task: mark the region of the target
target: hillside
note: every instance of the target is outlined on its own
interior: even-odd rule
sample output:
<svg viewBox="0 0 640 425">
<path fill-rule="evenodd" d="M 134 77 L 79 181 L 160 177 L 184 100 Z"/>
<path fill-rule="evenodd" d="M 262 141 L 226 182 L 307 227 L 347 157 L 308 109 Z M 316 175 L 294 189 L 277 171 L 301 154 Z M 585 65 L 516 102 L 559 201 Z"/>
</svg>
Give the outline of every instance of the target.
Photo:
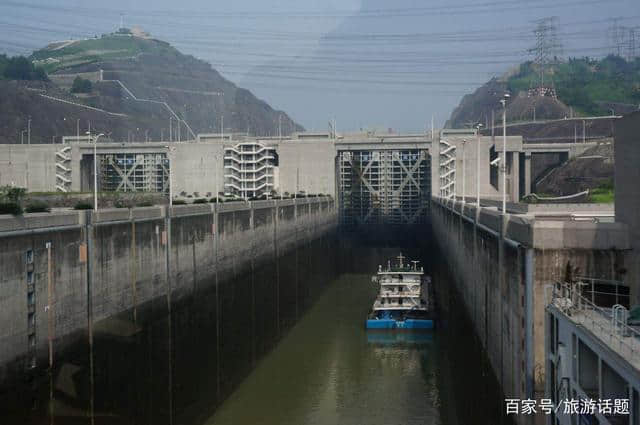
<svg viewBox="0 0 640 425">
<path fill-rule="evenodd" d="M 632 61 L 628 61 L 620 57 L 611 55 L 599 60 L 587 58 L 577 59 L 571 59 L 553 66 L 545 79 L 552 81 L 560 101 L 571 106 L 577 114 L 589 116 L 609 114 L 608 105 L 612 107 L 616 113 L 622 113 L 629 112 L 628 108 L 636 109 L 640 101 L 640 57 Z M 535 66 L 530 61 L 521 65 L 518 73 L 508 79 L 508 89 L 513 93 L 524 91 L 536 86 L 540 76 Z"/>
<path fill-rule="evenodd" d="M 63 135 L 75 135 L 79 118 L 81 134 L 85 132 L 90 121 L 93 130 L 112 134 L 113 140 L 168 140 L 170 125 L 177 136 L 175 115 L 186 122 L 194 133 L 220 132 L 223 119 L 225 132 L 247 132 L 258 135 L 275 135 L 280 119 L 283 134 L 303 130 L 286 113 L 275 110 L 247 90 L 237 86 L 223 77 L 207 63 L 182 53 L 165 42 L 153 39 L 144 33 L 125 30 L 118 34 L 112 34 L 93 39 L 54 43 L 33 53 L 30 59 L 34 65 L 47 71 L 49 82 L 36 78 L 0 80 L 0 143 L 20 143 L 20 132 L 27 128 L 27 121 L 31 115 L 31 143 L 45 143 L 58 142 Z M 185 125 L 180 125 L 182 140 L 192 137 Z M 74 85 L 77 76 L 86 84 Z M 79 92 L 71 88 L 84 87 Z"/>
<path fill-rule="evenodd" d="M 513 95 L 507 110 L 507 121 L 512 122 L 550 119 L 560 119 L 573 116 L 598 116 L 612 114 L 624 114 L 636 109 L 640 103 L 640 57 L 630 62 L 618 56 L 609 56 L 599 60 L 587 58 L 569 60 L 552 66 L 545 74 L 545 81 L 550 82 L 557 94 L 557 98 L 529 95 L 529 90 L 537 88 L 540 77 L 539 69 L 529 61 L 519 66 L 518 70 L 500 78 L 494 78 L 471 94 L 465 96 L 458 107 L 454 110 L 446 125 L 456 129 L 474 122 L 490 123 L 492 111 L 500 115 L 499 99 L 507 91 Z M 496 123 L 500 120 L 501 116 L 496 116 Z"/>
<path fill-rule="evenodd" d="M 611 187 L 613 181 L 614 165 L 613 145 L 610 143 L 603 143 L 588 150 L 584 154 L 570 160 L 558 167 L 552 170 L 537 184 L 536 188 L 538 193 L 556 196 L 571 195 L 586 190 L 594 191 L 600 188 Z"/>
</svg>

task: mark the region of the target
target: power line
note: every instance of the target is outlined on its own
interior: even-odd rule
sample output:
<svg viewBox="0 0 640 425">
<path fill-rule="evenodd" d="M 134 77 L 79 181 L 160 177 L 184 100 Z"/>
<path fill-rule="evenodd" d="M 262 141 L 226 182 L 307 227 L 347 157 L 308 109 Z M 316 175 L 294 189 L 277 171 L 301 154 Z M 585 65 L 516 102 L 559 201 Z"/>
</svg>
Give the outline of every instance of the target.
<svg viewBox="0 0 640 425">
<path fill-rule="evenodd" d="M 309 11 L 277 10 L 221 12 L 217 10 L 201 8 L 196 12 L 184 8 L 151 10 L 147 8 L 141 9 L 130 8 L 126 10 L 128 15 L 135 17 L 145 16 L 149 18 L 175 17 L 213 19 L 228 19 L 232 18 L 245 19 L 334 19 L 348 18 L 353 19 L 431 16 L 446 14 L 463 15 L 461 14 L 499 13 L 514 10 L 519 10 L 525 7 L 529 10 L 536 9 L 551 9 L 602 4 L 601 0 L 500 0 L 496 1 L 456 3 L 440 6 L 396 8 L 349 10 L 339 10 L 330 12 L 318 11 Z M 28 2 L 6 1 L 3 5 L 13 8 L 41 10 L 66 14 L 73 14 L 86 17 L 93 17 L 97 14 L 118 16 L 123 11 L 106 8 L 94 7 L 72 7 L 54 6 Z M 609 0 L 609 3 L 620 2 L 624 0 Z"/>
</svg>

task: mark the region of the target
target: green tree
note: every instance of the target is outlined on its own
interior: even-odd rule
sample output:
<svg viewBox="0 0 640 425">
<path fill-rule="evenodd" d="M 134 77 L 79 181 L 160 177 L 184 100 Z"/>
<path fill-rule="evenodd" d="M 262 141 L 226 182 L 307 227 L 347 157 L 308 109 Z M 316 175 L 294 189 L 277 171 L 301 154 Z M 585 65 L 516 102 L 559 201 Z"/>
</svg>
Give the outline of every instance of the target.
<svg viewBox="0 0 640 425">
<path fill-rule="evenodd" d="M 71 90 L 72 93 L 87 93 L 91 92 L 92 88 L 92 84 L 90 80 L 84 79 L 78 76 L 74 79 L 73 84 Z"/>
<path fill-rule="evenodd" d="M 31 62 L 26 58 L 22 56 L 18 56 L 9 59 L 5 68 L 4 72 L 4 76 L 9 79 L 20 80 L 29 80 L 33 70 L 33 66 Z"/>
<path fill-rule="evenodd" d="M 34 70 L 33 75 L 34 77 L 32 78 L 33 80 L 46 81 L 48 80 L 48 77 L 44 68 L 40 67 L 35 67 Z"/>
<path fill-rule="evenodd" d="M 21 203 L 26 193 L 26 188 L 17 187 L 7 185 L 3 186 L 0 186 L 0 201 L 7 202 Z"/>
<path fill-rule="evenodd" d="M 0 79 L 3 79 L 4 77 L 5 69 L 7 65 L 8 61 L 8 57 L 4 54 L 0 54 Z"/>
<path fill-rule="evenodd" d="M 19 56 L 8 58 L 4 57 L 0 59 L 0 69 L 2 69 L 3 78 L 15 80 L 41 80 L 45 81 L 48 80 L 46 73 L 43 68 L 35 67 L 30 60 L 23 56 Z"/>
</svg>

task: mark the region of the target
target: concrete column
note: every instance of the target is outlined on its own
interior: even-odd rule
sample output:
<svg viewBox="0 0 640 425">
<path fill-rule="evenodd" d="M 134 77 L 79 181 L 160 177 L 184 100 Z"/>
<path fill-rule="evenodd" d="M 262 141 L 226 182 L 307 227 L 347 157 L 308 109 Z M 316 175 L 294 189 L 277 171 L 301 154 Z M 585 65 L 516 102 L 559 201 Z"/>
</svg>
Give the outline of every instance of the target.
<svg viewBox="0 0 640 425">
<path fill-rule="evenodd" d="M 520 169 L 519 152 L 512 152 L 510 156 L 511 156 L 511 171 L 510 175 L 511 187 L 511 192 L 512 202 L 518 202 L 520 199 L 521 189 L 519 185 L 520 179 L 519 180 L 520 173 Z"/>
<path fill-rule="evenodd" d="M 436 135 L 435 140 L 432 141 L 431 148 L 429 152 L 431 156 L 431 194 L 438 194 L 440 189 L 439 172 L 439 157 L 440 153 L 439 142 L 439 135 Z"/>
<path fill-rule="evenodd" d="M 88 343 L 89 347 L 89 372 L 90 390 L 89 399 L 90 397 L 89 414 L 90 418 L 94 419 L 95 405 L 94 367 L 93 342 L 93 296 L 92 292 L 93 280 L 93 275 L 92 262 L 94 254 L 94 228 L 92 218 L 92 211 L 86 211 L 85 218 L 84 237 L 86 265 L 85 269 L 86 273 L 87 314 Z"/>
<path fill-rule="evenodd" d="M 504 302 L 504 294 L 506 285 L 505 260 L 505 236 L 508 219 L 508 215 L 503 213 L 501 216 L 501 222 L 500 233 L 498 243 L 498 285 L 497 297 L 494 297 L 493 302 L 497 302 L 499 311 L 493 311 L 493 313 L 497 314 L 500 325 L 499 332 L 499 370 L 497 372 L 500 385 L 504 390 L 505 386 L 504 355 Z"/>
<path fill-rule="evenodd" d="M 249 222 L 249 227 L 253 232 L 254 228 L 254 214 L 255 210 L 250 200 L 249 202 L 250 213 Z"/>
<path fill-rule="evenodd" d="M 480 276 L 481 263 L 479 256 L 479 251 L 478 242 L 479 244 L 478 227 L 477 225 L 479 220 L 480 209 L 478 205 L 474 206 L 475 211 L 474 216 L 473 241 L 473 269 L 476 276 Z M 480 331 L 478 317 L 478 299 L 479 287 L 481 280 L 479 279 L 474 279 L 472 284 L 473 286 L 473 310 L 472 314 L 473 320 L 473 325 L 478 335 L 480 335 Z"/>
<path fill-rule="evenodd" d="M 523 195 L 525 196 L 531 194 L 531 153 L 524 153 L 524 182 Z"/>
<path fill-rule="evenodd" d="M 525 380 L 526 398 L 534 398 L 534 345 L 534 337 L 533 333 L 534 321 L 533 303 L 534 293 L 533 284 L 534 286 L 534 250 L 531 248 L 526 248 L 525 255 L 525 265 L 524 269 L 525 279 L 525 362 L 526 377 Z M 548 329 L 546 326 L 544 329 Z"/>
<path fill-rule="evenodd" d="M 219 233 L 219 222 L 220 214 L 218 205 L 214 205 L 213 222 L 213 238 L 214 260 L 214 266 L 215 298 L 216 304 L 215 308 L 216 314 L 216 391 L 218 401 L 221 395 L 221 376 L 220 369 L 221 371 L 220 352 L 220 321 L 221 317 L 220 312 L 219 287 L 218 268 L 219 270 L 219 248 L 220 244 Z"/>
<path fill-rule="evenodd" d="M 136 225 L 135 220 L 131 219 L 131 231 L 130 254 L 130 270 L 129 270 L 131 285 L 132 294 L 133 314 L 133 319 L 134 323 L 137 323 L 137 258 L 136 229 Z"/>
<path fill-rule="evenodd" d="M 273 250 L 274 254 L 274 260 L 276 267 L 276 319 L 277 337 L 280 338 L 280 272 L 279 261 L 278 234 L 279 214 L 279 210 L 278 203 L 273 200 L 274 204 L 272 212 L 273 226 L 273 242 L 274 246 Z"/>
<path fill-rule="evenodd" d="M 255 289 L 255 263 L 256 251 L 255 224 L 254 217 L 255 209 L 251 202 L 249 202 L 250 210 L 250 229 L 253 236 L 251 239 L 251 257 L 250 261 L 251 281 L 251 338 L 252 360 L 252 367 L 255 367 L 256 363 L 256 316 L 255 309 L 256 311 Z"/>
<path fill-rule="evenodd" d="M 68 154 L 71 158 L 70 164 L 71 172 L 71 191 L 81 191 L 86 188 L 82 186 L 82 182 L 83 178 L 88 179 L 86 175 L 86 170 L 84 177 L 82 174 L 81 164 L 82 156 L 80 153 L 78 146 L 72 146 L 71 150 Z M 55 188 L 55 181 L 54 186 Z"/>
<path fill-rule="evenodd" d="M 165 246 L 165 264 L 166 286 L 166 292 L 167 310 L 168 314 L 167 319 L 168 347 L 168 356 L 167 360 L 168 374 L 168 407 L 169 423 L 173 424 L 173 360 L 172 355 L 173 351 L 172 344 L 172 289 L 171 248 L 171 219 L 172 207 L 164 206 L 165 222 L 165 227 L 166 237 L 164 238 Z"/>
</svg>

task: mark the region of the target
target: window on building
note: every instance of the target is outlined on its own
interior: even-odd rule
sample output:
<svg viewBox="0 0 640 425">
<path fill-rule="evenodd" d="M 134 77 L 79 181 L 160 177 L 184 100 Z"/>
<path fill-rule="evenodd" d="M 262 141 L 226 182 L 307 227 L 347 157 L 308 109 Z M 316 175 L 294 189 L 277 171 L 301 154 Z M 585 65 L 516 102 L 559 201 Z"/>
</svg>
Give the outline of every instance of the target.
<svg viewBox="0 0 640 425">
<path fill-rule="evenodd" d="M 577 358 L 578 360 L 577 341 L 577 336 L 574 334 L 572 334 L 572 349 L 571 353 L 572 359 L 572 378 L 574 382 L 577 381 L 577 371 L 578 365 Z"/>
<path fill-rule="evenodd" d="M 611 367 L 604 361 L 601 362 L 602 384 L 602 398 L 611 400 L 620 399 L 629 399 L 629 387 L 627 382 Z M 611 415 L 605 415 L 612 425 L 620 425 L 629 423 L 629 419 L 628 415 L 619 415 L 615 416 Z"/>
<path fill-rule="evenodd" d="M 595 399 L 599 399 L 599 377 L 597 372 L 598 370 L 598 358 L 594 351 L 593 351 L 583 342 L 579 340 L 579 350 L 578 359 L 579 365 L 578 382 L 587 396 Z"/>
<path fill-rule="evenodd" d="M 550 352 L 553 354 L 557 353 L 556 352 L 556 322 L 555 318 L 553 314 L 549 313 L 548 315 L 549 333 L 549 342 Z"/>
</svg>

